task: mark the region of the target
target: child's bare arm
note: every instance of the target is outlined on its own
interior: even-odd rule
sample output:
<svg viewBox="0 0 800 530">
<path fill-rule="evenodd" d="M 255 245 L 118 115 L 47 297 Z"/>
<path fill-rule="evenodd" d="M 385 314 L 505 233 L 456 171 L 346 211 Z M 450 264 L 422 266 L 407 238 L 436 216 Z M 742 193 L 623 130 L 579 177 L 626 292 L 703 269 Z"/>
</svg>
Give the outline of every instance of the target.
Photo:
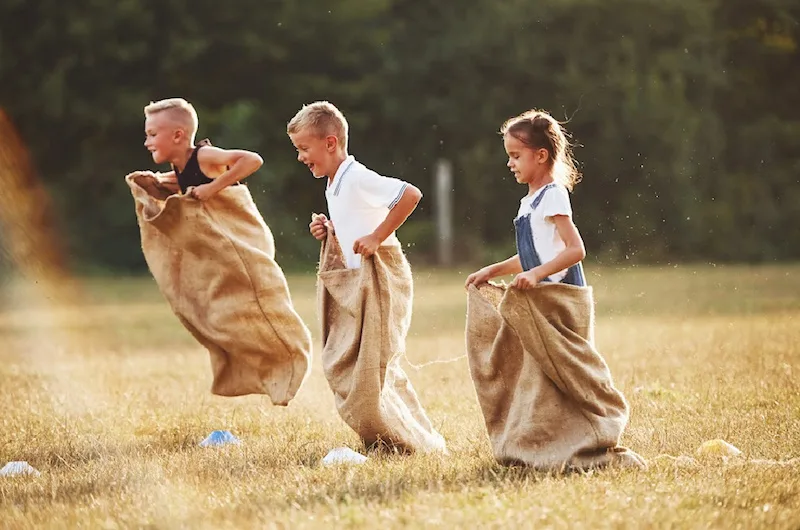
<svg viewBox="0 0 800 530">
<path fill-rule="evenodd" d="M 203 173 L 214 181 L 197 187 L 193 189 L 193 196 L 202 200 L 206 199 L 227 187 L 249 176 L 262 166 L 263 160 L 259 154 L 244 150 L 227 150 L 212 146 L 206 146 L 198 152 L 198 162 Z"/>
<path fill-rule="evenodd" d="M 496 263 L 487 267 L 492 278 L 502 276 L 519 273 L 522 272 L 522 266 L 518 255 L 516 254 L 501 262 Z"/>
<path fill-rule="evenodd" d="M 174 171 L 163 173 L 156 173 L 155 177 L 160 185 L 168 190 L 172 193 L 177 193 L 180 189 L 178 182 L 177 177 Z"/>
<path fill-rule="evenodd" d="M 392 232 L 396 231 L 407 219 L 416 208 L 422 197 L 421 191 L 415 186 L 408 184 L 397 204 L 392 208 L 384 221 L 375 229 L 374 233 L 381 243 L 386 240 Z"/>
<path fill-rule="evenodd" d="M 566 215 L 553 215 L 552 219 L 556 226 L 559 235 L 567 247 L 557 255 L 553 259 L 517 276 L 512 283 L 511 287 L 530 288 L 549 276 L 572 266 L 584 259 L 586 254 L 584 244 L 580 235 L 570 216 Z"/>
<path fill-rule="evenodd" d="M 517 254 L 503 261 L 489 265 L 468 276 L 465 285 L 467 287 L 472 284 L 479 285 L 487 282 L 493 278 L 506 275 L 519 273 L 523 271 L 519 257 Z"/>
<path fill-rule="evenodd" d="M 583 241 L 575 225 L 570 217 L 566 215 L 556 215 L 552 217 L 559 235 L 567 247 L 551 260 L 537 267 L 537 276 L 541 279 L 568 268 L 578 263 L 585 258 L 586 253 Z"/>
<path fill-rule="evenodd" d="M 149 194 L 154 197 L 162 199 L 179 191 L 179 186 L 174 172 L 164 173 L 147 171 L 135 171 L 131 175 L 136 183 L 141 187 Z"/>
<path fill-rule="evenodd" d="M 355 253 L 367 257 L 375 253 L 381 244 L 389 235 L 400 227 L 415 209 L 422 197 L 421 191 L 413 185 L 408 184 L 397 204 L 392 208 L 384 221 L 375 229 L 373 233 L 363 237 L 355 241 L 353 249 Z"/>
<path fill-rule="evenodd" d="M 171 171 L 167 172 L 158 172 L 153 175 L 162 183 L 177 183 L 177 177 L 175 171 Z"/>
</svg>

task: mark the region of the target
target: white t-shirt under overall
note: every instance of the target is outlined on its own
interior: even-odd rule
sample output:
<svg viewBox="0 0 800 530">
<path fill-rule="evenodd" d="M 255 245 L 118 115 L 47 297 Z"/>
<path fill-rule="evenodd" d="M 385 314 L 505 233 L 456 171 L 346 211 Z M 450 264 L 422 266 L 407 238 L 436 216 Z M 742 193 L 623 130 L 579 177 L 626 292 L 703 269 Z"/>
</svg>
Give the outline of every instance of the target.
<svg viewBox="0 0 800 530">
<path fill-rule="evenodd" d="M 369 169 L 355 160 L 354 156 L 348 156 L 338 169 L 332 181 L 329 181 L 326 191 L 326 196 L 330 218 L 333 223 L 335 233 L 342 249 L 348 268 L 359 268 L 361 264 L 361 256 L 353 252 L 353 246 L 356 240 L 373 232 L 386 218 L 389 212 L 400 200 L 408 184 L 402 180 L 383 176 Z M 393 231 L 380 246 L 399 246 L 400 242 Z"/>
<path fill-rule="evenodd" d="M 572 213 L 568 190 L 562 185 L 556 185 L 555 187 L 548 189 L 535 210 L 532 209 L 532 204 L 536 197 L 541 193 L 545 186 L 541 187 L 532 194 L 521 199 L 517 219 L 531 212 L 530 223 L 534 246 L 542 263 L 548 263 L 567 247 L 559 235 L 556 226 L 552 217 L 556 215 L 572 216 Z M 550 276 L 550 281 L 559 282 L 567 275 L 567 268 Z"/>
</svg>

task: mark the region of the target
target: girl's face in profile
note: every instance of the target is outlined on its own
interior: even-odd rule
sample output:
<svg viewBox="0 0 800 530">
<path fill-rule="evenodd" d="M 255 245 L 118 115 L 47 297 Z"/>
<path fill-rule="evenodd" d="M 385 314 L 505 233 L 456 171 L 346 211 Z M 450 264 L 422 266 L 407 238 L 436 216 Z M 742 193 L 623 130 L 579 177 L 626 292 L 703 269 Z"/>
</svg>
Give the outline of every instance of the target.
<svg viewBox="0 0 800 530">
<path fill-rule="evenodd" d="M 507 165 L 513 174 L 517 182 L 523 184 L 527 184 L 540 182 L 547 173 L 549 167 L 548 162 L 549 156 L 546 148 L 532 148 L 516 137 L 511 134 L 506 133 L 503 138 L 505 150 L 508 155 L 508 160 Z"/>
</svg>

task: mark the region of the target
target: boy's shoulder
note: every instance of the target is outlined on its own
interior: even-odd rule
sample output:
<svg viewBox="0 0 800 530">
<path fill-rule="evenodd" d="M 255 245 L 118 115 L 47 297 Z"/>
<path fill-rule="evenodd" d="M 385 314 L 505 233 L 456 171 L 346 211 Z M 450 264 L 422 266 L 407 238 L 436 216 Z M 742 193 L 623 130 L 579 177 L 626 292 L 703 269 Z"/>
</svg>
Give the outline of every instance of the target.
<svg viewBox="0 0 800 530">
<path fill-rule="evenodd" d="M 350 172 L 357 174 L 361 176 L 383 176 L 368 167 L 366 165 L 354 158 L 353 157 L 352 167 Z"/>
<path fill-rule="evenodd" d="M 353 163 L 346 173 L 347 174 L 346 179 L 350 179 L 352 183 L 374 182 L 376 180 L 383 180 L 389 178 L 372 169 L 355 159 L 353 159 Z"/>
</svg>

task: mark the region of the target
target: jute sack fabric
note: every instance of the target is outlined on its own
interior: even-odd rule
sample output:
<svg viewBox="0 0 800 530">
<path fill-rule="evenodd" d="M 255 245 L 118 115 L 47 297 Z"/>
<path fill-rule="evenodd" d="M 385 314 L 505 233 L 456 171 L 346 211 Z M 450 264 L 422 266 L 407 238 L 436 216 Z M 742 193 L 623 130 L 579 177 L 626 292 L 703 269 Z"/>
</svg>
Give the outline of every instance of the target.
<svg viewBox="0 0 800 530">
<path fill-rule="evenodd" d="M 230 186 L 203 203 L 186 195 L 170 194 L 150 173 L 134 172 L 125 177 L 134 199 L 144 256 L 156 283 L 180 321 L 210 355 L 213 376 L 212 393 L 223 396 L 267 394 L 275 405 L 286 405 L 296 394 L 307 375 L 311 356 L 310 332 L 293 308 L 284 274 L 274 259 L 275 251 L 273 237 L 253 201 L 246 185 Z"/>
<path fill-rule="evenodd" d="M 400 363 L 412 315 L 413 282 L 410 267 L 400 247 L 381 247 L 373 257 L 363 259 L 361 268 L 347 269 L 338 241 L 330 230 L 322 245 L 318 277 L 318 290 L 323 343 L 322 359 L 325 376 L 334 394 L 337 409 L 341 417 L 362 439 L 366 446 L 385 446 L 407 452 L 446 451 L 444 439 L 433 427 Z"/>
<path fill-rule="evenodd" d="M 539 285 L 529 290 L 520 290 L 492 284 L 469 287 L 466 333 L 467 350 L 471 374 L 496 460 L 505 464 L 519 464 L 549 471 L 584 469 L 612 464 L 644 468 L 644 460 L 633 452 L 618 445 L 628 419 L 628 404 L 619 390 L 615 388 L 607 364 L 594 347 L 594 308 L 591 287 L 579 287 L 558 283 Z"/>
</svg>

